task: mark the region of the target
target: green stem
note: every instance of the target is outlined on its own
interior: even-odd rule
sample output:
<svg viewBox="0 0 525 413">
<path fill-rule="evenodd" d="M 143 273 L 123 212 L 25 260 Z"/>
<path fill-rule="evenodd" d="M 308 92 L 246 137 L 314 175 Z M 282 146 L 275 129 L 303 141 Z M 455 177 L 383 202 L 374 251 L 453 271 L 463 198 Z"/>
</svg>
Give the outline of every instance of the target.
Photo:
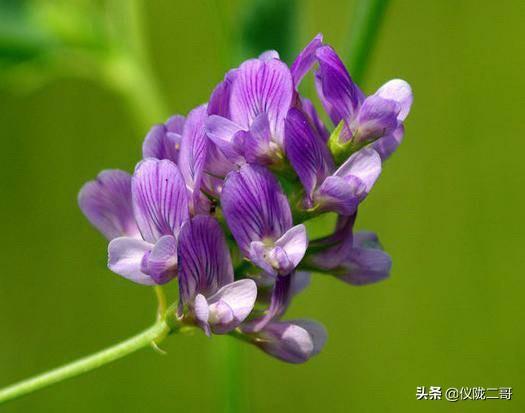
<svg viewBox="0 0 525 413">
<path fill-rule="evenodd" d="M 63 366 L 12 385 L 0 390 L 0 404 L 68 379 L 90 371 L 119 359 L 149 345 L 165 335 L 170 331 L 167 325 L 164 321 L 160 321 L 137 335 L 106 349 Z"/>
<path fill-rule="evenodd" d="M 349 48 L 346 52 L 349 68 L 353 78 L 356 83 L 360 83 L 363 79 L 363 73 L 371 52 L 374 46 L 379 29 L 389 1 L 387 0 L 358 0 L 351 32 Z"/>
<path fill-rule="evenodd" d="M 241 370 L 239 348 L 239 341 L 231 337 L 222 337 L 214 345 L 214 353 L 216 368 L 216 380 L 219 385 L 218 388 L 220 395 L 221 405 L 218 410 L 224 413 L 235 413 L 243 411 L 241 397 L 243 393 L 242 388 Z"/>
</svg>

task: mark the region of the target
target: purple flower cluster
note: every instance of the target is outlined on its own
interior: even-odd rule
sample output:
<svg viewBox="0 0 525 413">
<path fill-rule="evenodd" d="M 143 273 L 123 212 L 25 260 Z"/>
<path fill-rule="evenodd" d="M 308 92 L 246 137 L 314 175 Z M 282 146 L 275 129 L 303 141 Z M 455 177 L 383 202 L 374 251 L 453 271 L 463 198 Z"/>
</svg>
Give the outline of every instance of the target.
<svg viewBox="0 0 525 413">
<path fill-rule="evenodd" d="M 230 70 L 214 90 L 207 103 L 192 110 L 186 117 L 175 115 L 164 124 L 154 126 L 146 136 L 143 146 L 143 156 L 132 176 L 120 170 L 106 170 L 82 188 L 79 195 L 79 206 L 92 224 L 109 239 L 109 269 L 138 284 L 159 285 L 178 278 L 180 296 L 175 318 L 183 325 L 201 327 L 207 335 L 233 333 L 279 359 L 294 363 L 304 362 L 320 351 L 326 339 L 325 328 L 311 320 L 282 320 L 292 298 L 308 285 L 311 272 L 330 274 L 350 284 L 363 285 L 388 277 L 391 261 L 373 233 L 353 231 L 358 206 L 367 196 L 381 172 L 382 164 L 399 145 L 404 133 L 403 123 L 410 109 L 412 98 L 410 86 L 402 80 L 391 80 L 367 98 L 353 81 L 335 51 L 318 35 L 304 48 L 290 68 L 280 59 L 277 51 L 269 51 Z M 335 127 L 331 135 L 311 102 L 299 94 L 298 87 L 305 75 L 313 69 L 318 97 Z M 325 212 L 334 212 L 339 216 L 333 235 L 310 241 L 303 222 Z"/>
</svg>

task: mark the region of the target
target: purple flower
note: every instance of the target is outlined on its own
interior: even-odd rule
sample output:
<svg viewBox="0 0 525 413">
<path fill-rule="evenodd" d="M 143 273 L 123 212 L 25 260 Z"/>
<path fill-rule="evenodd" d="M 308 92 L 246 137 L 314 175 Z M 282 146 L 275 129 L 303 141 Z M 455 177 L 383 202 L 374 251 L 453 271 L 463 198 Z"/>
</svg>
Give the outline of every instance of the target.
<svg viewBox="0 0 525 413">
<path fill-rule="evenodd" d="M 289 111 L 286 121 L 286 131 L 285 146 L 288 157 L 306 191 L 304 203 L 307 209 L 315 209 L 319 211 L 333 211 L 343 215 L 352 215 L 356 212 L 358 204 L 364 200 L 381 172 L 381 160 L 376 151 L 370 148 L 364 148 L 354 154 L 336 170 L 334 171 L 333 161 L 325 143 L 315 131 L 308 117 L 300 110 L 293 108 Z"/>
<path fill-rule="evenodd" d="M 282 150 L 284 135 L 284 120 L 287 112 L 291 105 L 294 89 L 292 75 L 285 63 L 279 60 L 274 52 L 264 53 L 260 58 L 246 61 L 237 69 L 229 73 L 224 81 L 215 90 L 210 100 L 210 116 L 206 123 L 208 136 L 226 156 L 231 161 L 238 164 L 245 162 L 264 164 L 273 164 L 283 157 Z"/>
<path fill-rule="evenodd" d="M 178 161 L 178 155 L 182 137 L 182 133 L 185 121 L 184 117 L 180 115 L 174 115 L 164 124 L 156 125 L 151 128 L 146 137 L 143 144 L 143 158 L 167 159 L 177 163 Z"/>
<path fill-rule="evenodd" d="M 373 95 L 366 97 L 352 80 L 341 60 L 330 46 L 322 46 L 315 51 L 319 64 L 319 69 L 316 75 L 316 86 L 322 103 L 335 125 L 343 121 L 344 125 L 339 137 L 340 143 L 350 142 L 356 147 L 360 147 L 376 140 L 375 148 L 379 153 L 382 159 L 386 159 L 400 143 L 403 133 L 403 122 L 409 113 L 413 98 L 410 86 L 404 81 L 399 79 L 391 80 L 384 85 Z"/>
<path fill-rule="evenodd" d="M 364 231 L 352 233 L 355 217 L 340 217 L 333 235 L 311 242 L 307 262 L 308 266 L 323 272 L 330 273 L 341 280 L 354 285 L 365 285 L 379 281 L 389 276 L 392 264 L 390 256 L 383 251 L 376 234 Z"/>
<path fill-rule="evenodd" d="M 180 263 L 180 276 L 179 280 L 180 298 L 180 308 L 189 308 L 189 316 L 194 318 L 196 323 L 209 335 L 210 333 L 221 334 L 227 333 L 242 323 L 252 310 L 257 296 L 257 288 L 255 282 L 249 279 L 234 281 L 232 264 L 229 251 L 222 231 L 217 221 L 209 216 L 198 216 L 187 222 L 182 228 L 180 233 L 178 250 Z"/>
<path fill-rule="evenodd" d="M 290 207 L 287 199 L 275 177 L 266 168 L 255 165 L 244 165 L 240 170 L 231 172 L 227 177 L 221 197 L 221 204 L 226 221 L 242 253 L 256 265 L 270 274 L 274 275 L 290 273 L 299 263 L 303 257 L 308 243 L 306 230 L 303 224 L 292 227 L 292 217 Z"/>
<path fill-rule="evenodd" d="M 131 197 L 131 177 L 128 173 L 118 170 L 107 170 L 101 172 L 94 181 L 87 182 L 81 189 L 79 193 L 78 200 L 79 205 L 83 213 L 94 226 L 109 240 L 122 236 L 137 238 L 140 234 L 134 218 Z"/>
<path fill-rule="evenodd" d="M 109 259 L 108 266 L 114 272 L 137 283 L 149 285 L 166 283 L 177 275 L 177 237 L 183 222 L 189 218 L 187 190 L 182 177 L 176 165 L 168 160 L 146 159 L 138 164 L 132 179 L 131 188 L 133 209 L 136 222 L 143 239 L 132 238 L 124 236 L 112 239 L 108 248 Z"/>
</svg>

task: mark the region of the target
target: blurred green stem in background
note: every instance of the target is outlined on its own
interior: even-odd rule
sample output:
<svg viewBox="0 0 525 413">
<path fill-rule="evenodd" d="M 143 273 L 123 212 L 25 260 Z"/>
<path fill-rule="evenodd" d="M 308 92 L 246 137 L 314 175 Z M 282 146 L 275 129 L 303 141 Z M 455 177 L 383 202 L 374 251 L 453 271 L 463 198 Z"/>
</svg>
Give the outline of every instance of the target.
<svg viewBox="0 0 525 413">
<path fill-rule="evenodd" d="M 350 72 L 354 81 L 359 84 L 363 79 L 364 71 L 369 60 L 370 54 L 373 49 L 378 32 L 389 1 L 390 0 L 358 0 L 355 10 L 354 20 L 351 29 L 350 41 L 348 47 L 345 53 Z"/>
<path fill-rule="evenodd" d="M 72 50 L 79 53 L 80 62 L 86 62 L 85 66 L 76 61 L 73 67 L 80 71 L 76 74 L 98 80 L 119 94 L 125 102 L 138 126 L 141 138 L 153 123 L 163 122 L 169 115 L 168 111 L 153 74 L 149 57 L 145 46 L 142 25 L 142 0 L 115 0 L 108 17 L 111 21 L 109 38 L 110 48 L 101 52 L 97 50 Z M 95 369 L 150 345 L 154 347 L 173 330 L 166 322 L 164 316 L 171 312 L 167 307 L 166 297 L 161 287 L 155 287 L 158 303 L 158 316 L 155 324 L 141 333 L 125 341 L 94 354 L 0 390 L 0 404 Z M 358 0 L 347 59 L 354 78 L 358 83 L 361 79 L 383 15 L 388 1 L 384 0 Z M 229 337 L 224 337 L 222 342 L 214 343 L 218 351 L 214 354 L 223 405 L 223 411 L 230 413 L 242 411 L 244 406 L 241 406 L 242 384 L 238 342 Z M 260 30 L 254 38 L 248 37 L 244 40 L 254 44 L 245 45 L 246 50 L 255 50 L 265 43 L 258 41 L 272 31 Z M 292 27 L 294 19 L 276 15 L 275 20 L 281 22 L 285 21 Z M 295 2 L 289 2 L 286 14 L 293 14 Z M 286 42 L 280 45 L 285 56 L 289 53 L 289 46 Z M 289 37 L 293 34 L 291 27 L 286 27 Z M 71 58 L 71 54 L 65 53 L 62 58 Z M 251 19 L 254 14 L 248 14 Z M 65 49 L 70 53 L 72 49 Z"/>
</svg>

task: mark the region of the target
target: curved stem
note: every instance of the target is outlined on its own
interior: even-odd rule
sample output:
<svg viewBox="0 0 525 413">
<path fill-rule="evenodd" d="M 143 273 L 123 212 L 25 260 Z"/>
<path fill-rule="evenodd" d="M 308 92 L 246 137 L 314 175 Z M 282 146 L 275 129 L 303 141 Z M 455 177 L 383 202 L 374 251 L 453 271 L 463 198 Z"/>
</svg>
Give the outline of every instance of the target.
<svg viewBox="0 0 525 413">
<path fill-rule="evenodd" d="M 353 78 L 356 83 L 360 83 L 362 81 L 365 65 L 367 64 L 370 53 L 373 48 L 380 26 L 388 4 L 388 0 L 358 0 L 351 34 L 349 48 L 345 54 L 349 56 L 348 61 L 349 68 Z"/>
<path fill-rule="evenodd" d="M 133 337 L 106 349 L 63 366 L 12 385 L 0 390 L 0 404 L 54 384 L 90 371 L 119 359 L 149 345 L 153 342 L 164 336 L 169 332 L 169 328 L 164 321 L 158 321 L 154 325 Z"/>
</svg>

